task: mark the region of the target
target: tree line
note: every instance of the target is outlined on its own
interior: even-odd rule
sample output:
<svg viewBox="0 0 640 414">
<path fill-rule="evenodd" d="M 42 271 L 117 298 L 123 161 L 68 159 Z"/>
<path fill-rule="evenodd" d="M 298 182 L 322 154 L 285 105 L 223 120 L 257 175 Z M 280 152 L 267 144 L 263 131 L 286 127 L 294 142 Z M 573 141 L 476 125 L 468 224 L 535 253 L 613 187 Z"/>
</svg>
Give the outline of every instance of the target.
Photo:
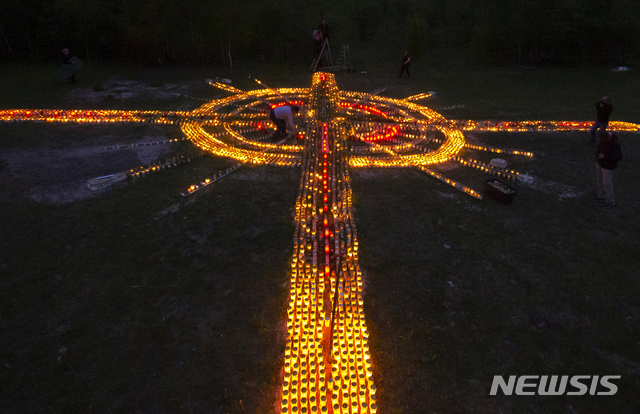
<svg viewBox="0 0 640 414">
<path fill-rule="evenodd" d="M 68 48 L 81 59 L 94 63 L 114 62 L 148 65 L 225 65 L 233 67 L 234 60 L 250 60 L 262 63 L 290 64 L 311 58 L 311 35 L 323 16 L 330 27 L 333 48 L 346 43 L 374 58 L 397 58 L 407 48 L 416 60 L 433 50 L 460 49 L 468 51 L 478 62 L 490 65 L 634 65 L 640 57 L 640 3 L 636 0 L 345 0 L 338 2 L 323 0 L 180 0 L 3 0 L 0 4 L 0 61 L 40 62 L 58 59 L 62 48 Z"/>
</svg>

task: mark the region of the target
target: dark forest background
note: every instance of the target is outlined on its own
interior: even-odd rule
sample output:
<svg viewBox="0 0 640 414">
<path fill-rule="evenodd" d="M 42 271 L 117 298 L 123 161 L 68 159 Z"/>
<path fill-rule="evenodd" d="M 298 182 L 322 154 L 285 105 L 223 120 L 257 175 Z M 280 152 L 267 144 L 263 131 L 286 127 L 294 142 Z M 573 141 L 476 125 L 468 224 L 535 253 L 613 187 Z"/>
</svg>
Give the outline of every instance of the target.
<svg viewBox="0 0 640 414">
<path fill-rule="evenodd" d="M 310 0 L 180 0 L 1 0 L 0 5 L 0 62 L 45 62 L 60 58 L 60 50 L 66 47 L 83 60 L 96 64 L 115 62 L 126 64 L 172 66 L 233 65 L 234 60 L 250 60 L 260 63 L 289 64 L 311 56 L 311 33 L 319 24 L 321 10 L 331 29 L 333 49 L 347 43 L 363 55 L 384 59 L 397 56 L 407 48 L 416 60 L 436 51 L 463 50 L 478 63 L 492 65 L 567 65 L 578 66 L 633 65 L 638 63 L 640 43 L 640 2 L 635 0 L 344 0 L 337 2 Z"/>
</svg>

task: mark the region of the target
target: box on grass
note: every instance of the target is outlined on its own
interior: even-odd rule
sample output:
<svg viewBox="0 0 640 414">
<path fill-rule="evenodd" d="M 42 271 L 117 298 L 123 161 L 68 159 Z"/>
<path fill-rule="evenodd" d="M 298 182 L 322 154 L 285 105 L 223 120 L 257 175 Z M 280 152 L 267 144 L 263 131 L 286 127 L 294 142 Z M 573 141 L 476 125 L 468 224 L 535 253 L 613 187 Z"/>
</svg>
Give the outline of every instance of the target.
<svg viewBox="0 0 640 414">
<path fill-rule="evenodd" d="M 486 179 L 484 185 L 484 190 L 486 195 L 495 200 L 503 204 L 508 204 L 512 202 L 517 192 L 516 190 L 503 182 L 497 179 Z"/>
<path fill-rule="evenodd" d="M 499 158 L 495 158 L 490 161 L 490 165 L 501 169 L 505 169 L 507 165 L 508 165 L 506 160 Z"/>
</svg>

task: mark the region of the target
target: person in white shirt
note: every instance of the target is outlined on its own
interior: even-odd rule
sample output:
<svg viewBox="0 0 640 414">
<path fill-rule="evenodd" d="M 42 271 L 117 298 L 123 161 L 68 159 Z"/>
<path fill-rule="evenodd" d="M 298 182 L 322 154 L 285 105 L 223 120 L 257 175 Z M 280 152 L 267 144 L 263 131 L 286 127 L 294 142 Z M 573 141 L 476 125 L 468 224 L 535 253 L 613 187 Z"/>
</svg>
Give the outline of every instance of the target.
<svg viewBox="0 0 640 414">
<path fill-rule="evenodd" d="M 290 131 L 297 131 L 297 129 L 293 122 L 294 113 L 297 114 L 300 110 L 299 106 L 294 106 L 285 105 L 270 109 L 270 118 L 277 128 L 276 132 L 272 137 L 273 142 L 279 140 L 287 135 L 287 125 Z"/>
</svg>

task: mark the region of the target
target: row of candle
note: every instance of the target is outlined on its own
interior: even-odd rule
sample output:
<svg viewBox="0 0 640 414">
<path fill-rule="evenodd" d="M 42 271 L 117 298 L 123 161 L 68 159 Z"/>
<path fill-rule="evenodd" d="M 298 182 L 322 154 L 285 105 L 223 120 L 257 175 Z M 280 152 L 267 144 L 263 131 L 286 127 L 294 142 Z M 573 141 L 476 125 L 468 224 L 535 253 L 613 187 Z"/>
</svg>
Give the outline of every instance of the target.
<svg viewBox="0 0 640 414">
<path fill-rule="evenodd" d="M 431 129 L 444 126 L 469 132 L 540 132 L 563 131 L 588 131 L 594 122 L 588 121 L 496 121 L 486 120 L 482 121 L 464 120 L 447 120 L 435 111 L 429 108 L 409 103 L 405 101 L 407 108 L 417 114 L 421 114 L 426 119 L 419 119 L 399 108 L 392 109 L 390 112 L 403 114 L 403 117 L 397 118 L 387 115 L 388 118 L 398 123 L 411 123 L 427 126 Z M 608 126 L 608 129 L 613 131 L 640 132 L 640 124 L 617 121 L 611 121 Z M 393 104 L 401 104 L 403 103 L 389 98 L 373 97 L 371 98 Z"/>
<path fill-rule="evenodd" d="M 554 131 L 587 131 L 593 126 L 593 121 L 495 121 L 451 121 L 451 127 L 457 127 L 461 128 L 465 131 L 513 132 L 534 132 L 543 131 L 547 132 Z M 614 131 L 640 132 L 640 124 L 628 123 L 629 122 L 610 121 L 608 125 L 608 129 Z"/>
<path fill-rule="evenodd" d="M 332 276 L 333 295 L 336 299 L 333 303 L 334 319 L 333 334 L 330 338 L 334 362 L 332 368 L 334 383 L 332 397 L 334 412 L 376 412 L 377 408 L 375 392 L 375 385 L 373 385 L 371 361 L 367 343 L 368 333 L 364 321 L 361 273 L 357 261 L 358 243 L 351 209 L 351 196 L 350 181 L 344 158 L 345 154 L 344 140 L 346 139 L 345 129 L 333 124 L 335 149 L 341 156 L 338 183 L 341 197 L 344 201 L 341 212 L 337 217 L 341 220 L 342 231 L 344 235 L 345 257 L 337 270 L 338 276 L 342 276 L 342 283 Z M 333 247 L 338 251 L 341 247 L 337 240 Z M 339 209 L 334 207 L 334 212 L 338 213 Z"/>
<path fill-rule="evenodd" d="M 482 171 L 488 174 L 510 179 L 517 180 L 520 173 L 513 170 L 501 170 L 497 168 L 477 160 L 473 159 L 465 159 L 458 156 L 451 158 L 462 165 Z"/>
<path fill-rule="evenodd" d="M 357 239 L 351 211 L 351 195 L 345 161 L 344 128 L 340 129 L 329 120 L 335 114 L 337 89 L 333 74 L 315 73 L 310 102 L 315 102 L 314 113 L 325 118 L 309 122 L 303 155 L 300 189 L 296 205 L 296 231 L 294 237 L 290 298 L 287 313 L 287 344 L 285 348 L 284 376 L 281 388 L 280 413 L 373 413 L 377 411 L 375 391 L 371 376 L 371 360 L 367 342 L 368 334 L 364 320 L 361 291 L 361 272 L 357 263 Z M 344 257 L 338 258 L 344 250 Z"/>
<path fill-rule="evenodd" d="M 397 157 L 398 155 L 393 149 L 388 146 L 384 145 L 381 145 L 374 140 L 366 140 L 357 135 L 350 137 L 353 139 L 359 139 L 363 142 L 371 146 L 372 150 L 371 152 L 375 153 L 378 152 L 384 152 L 393 157 Z"/>
<path fill-rule="evenodd" d="M 443 182 L 451 186 L 464 192 L 465 193 L 478 199 L 482 199 L 482 195 L 476 191 L 469 187 L 459 182 L 450 179 L 428 168 L 423 166 L 419 166 L 418 169 Z"/>
<path fill-rule="evenodd" d="M 442 145 L 436 150 L 426 153 L 399 155 L 386 159 L 367 156 L 352 156 L 350 159 L 350 165 L 354 167 L 404 167 L 435 164 L 445 162 L 458 153 L 464 146 L 465 142 L 464 137 L 461 131 L 457 130 L 442 128 L 441 132 L 445 135 L 446 139 Z"/>
<path fill-rule="evenodd" d="M 489 152 L 512 155 L 516 155 L 528 157 L 532 157 L 535 155 L 531 152 L 521 151 L 520 150 L 502 149 L 493 147 L 476 145 L 470 144 L 465 144 L 465 148 Z"/>
<path fill-rule="evenodd" d="M 381 146 L 354 146 L 349 149 L 353 153 L 376 153 L 385 152 Z M 401 152 L 405 152 L 417 148 L 411 143 L 406 143 L 402 144 L 385 146 L 395 153 Z M 421 148 L 418 150 L 425 152 L 429 150 Z"/>
<path fill-rule="evenodd" d="M 525 151 L 508 149 L 503 149 L 494 147 L 477 145 L 465 143 L 464 148 L 476 150 L 501 154 L 514 155 L 529 157 L 533 157 L 535 153 Z M 441 143 L 445 141 L 437 138 L 432 138 L 432 142 Z"/>
<path fill-rule="evenodd" d="M 421 120 L 412 117 L 409 121 L 414 123 L 416 127 L 420 124 L 438 122 L 444 125 L 438 128 L 445 134 L 447 139 L 441 147 L 435 151 L 431 151 L 427 154 L 415 154 L 399 156 L 396 154 L 390 159 L 383 159 L 371 157 L 352 157 L 350 161 L 350 165 L 356 167 L 374 166 L 379 167 L 403 167 L 419 165 L 425 165 L 443 162 L 449 159 L 461 149 L 465 142 L 464 137 L 461 132 L 444 127 L 446 120 L 440 115 L 431 109 L 412 103 L 407 100 L 396 100 L 389 98 L 384 98 L 373 95 L 368 95 L 356 92 L 343 92 L 342 95 L 347 98 L 354 100 L 364 97 L 378 103 L 390 104 L 399 109 L 403 107 L 408 111 L 414 112 L 418 116 L 425 118 Z"/>
<path fill-rule="evenodd" d="M 148 146 L 159 145 L 177 142 L 184 141 L 187 139 L 185 138 L 180 138 L 178 139 L 174 139 L 159 141 L 141 143 L 125 144 L 102 147 L 102 149 L 107 150 L 121 149 L 139 147 L 144 146 Z"/>
<path fill-rule="evenodd" d="M 261 151 L 256 151 L 239 148 L 229 145 L 219 139 L 213 134 L 206 132 L 202 126 L 196 123 L 186 123 L 182 125 L 182 130 L 189 139 L 202 149 L 216 155 L 235 159 L 242 162 L 249 162 L 255 164 L 267 164 L 287 166 L 294 166 L 299 165 L 301 159 L 299 155 L 295 155 L 282 153 L 269 153 Z"/>
<path fill-rule="evenodd" d="M 223 124 L 226 134 L 230 134 L 232 138 L 243 141 L 245 143 L 250 143 L 262 149 L 262 151 L 255 151 L 234 147 L 216 138 L 216 134 L 212 134 L 204 130 L 202 126 L 195 123 L 183 124 L 183 131 L 189 139 L 201 148 L 220 156 L 230 157 L 242 162 L 249 162 L 257 164 L 268 164 L 288 166 L 295 166 L 300 164 L 300 156 L 291 154 L 273 153 L 267 153 L 264 149 L 281 149 L 294 151 L 299 150 L 298 146 L 287 146 L 280 148 L 272 144 L 267 144 L 245 139 L 241 134 L 231 129 L 228 124 Z M 265 90 L 256 90 L 258 91 L 242 92 L 229 98 L 218 99 L 197 109 L 193 112 L 197 114 L 208 114 L 222 109 L 232 104 L 237 104 L 250 98 L 273 95 L 275 91 Z M 239 113 L 256 106 L 260 102 L 253 100 L 238 106 Z M 305 90 L 299 89 L 282 88 L 276 92 L 300 95 Z M 235 88 L 222 84 L 214 84 L 226 90 L 237 91 Z M 249 126 L 249 122 L 240 126 Z M 241 124 L 243 121 L 235 121 Z"/>
<path fill-rule="evenodd" d="M 191 185 L 185 193 L 180 193 L 184 197 L 190 195 L 217 181 L 230 174 L 250 161 L 244 161 L 226 169 L 224 172 L 215 175 L 211 178 L 207 178 L 198 184 Z M 271 159 L 269 163 L 280 166 L 292 166 L 299 165 L 296 163 L 287 163 L 276 157 L 275 159 Z M 286 149 L 288 146 L 280 145 L 284 138 L 280 143 L 274 144 L 268 144 L 263 147 L 261 153 L 274 148 L 279 148 Z M 222 123 L 228 133 L 236 138 L 240 137 L 244 139 L 242 135 L 231 129 L 229 123 Z M 241 122 L 240 121 L 239 126 L 246 126 L 248 125 Z M 244 130 L 241 132 L 246 133 L 251 130 Z M 260 144 L 255 141 L 250 141 L 254 144 Z"/>
<path fill-rule="evenodd" d="M 260 106 L 264 109 L 263 102 L 271 107 L 287 104 L 285 102 L 270 104 L 262 98 L 275 95 L 281 97 L 287 94 L 291 98 L 306 96 L 307 89 L 295 88 L 281 88 L 276 90 L 270 89 L 245 92 L 226 84 L 215 82 L 209 82 L 215 87 L 237 94 L 232 97 L 214 101 L 197 109 L 195 112 L 207 113 L 220 110 L 226 107 L 233 106 L 237 109 L 220 116 L 220 119 L 231 118 L 237 119 L 230 123 L 236 127 L 247 127 L 252 124 L 238 119 L 257 119 L 266 114 L 266 110 L 261 109 L 259 114 L 248 114 L 247 112 Z M 300 157 L 284 154 L 277 155 L 271 154 L 266 157 L 255 152 L 239 149 L 235 150 L 218 140 L 212 140 L 212 135 L 199 128 L 190 126 L 190 133 L 185 132 L 200 147 L 211 151 L 217 155 L 230 156 L 241 161 L 246 161 L 259 164 L 267 163 L 275 165 L 295 166 L 300 164 Z M 256 131 L 256 129 L 245 128 L 238 131 L 231 128 L 229 123 L 222 123 L 227 135 L 237 142 L 261 149 L 296 152 L 302 151 L 300 145 L 277 145 L 249 139 L 242 134 Z M 289 99 L 289 104 L 304 104 L 302 100 Z M 262 128 L 262 122 L 260 130 L 269 131 L 269 127 Z M 259 99 L 253 101 L 245 102 L 249 99 Z"/>
<path fill-rule="evenodd" d="M 203 181 L 198 184 L 191 185 L 185 193 L 181 193 L 181 197 L 186 197 L 210 185 L 228 175 L 247 163 L 240 163 L 228 168 L 224 171 L 214 175 L 212 178 L 207 178 Z"/>
<path fill-rule="evenodd" d="M 360 111 L 364 113 L 377 115 L 383 118 L 388 118 L 387 114 L 380 110 L 374 106 L 361 104 L 351 104 L 345 101 L 339 103 L 340 107 L 347 110 L 355 110 Z"/>
<path fill-rule="evenodd" d="M 137 178 L 148 174 L 148 173 L 160 171 L 169 168 L 177 166 L 178 164 L 191 162 L 194 159 L 199 157 L 204 154 L 193 156 L 175 156 L 170 159 L 163 162 L 159 162 L 146 165 L 131 169 L 127 172 L 127 176 L 133 178 Z"/>
<path fill-rule="evenodd" d="M 302 152 L 304 146 L 298 145 L 278 145 L 271 143 L 266 143 L 254 140 L 248 139 L 242 134 L 260 131 L 262 130 L 258 128 L 245 128 L 239 131 L 232 129 L 232 124 L 224 123 L 223 126 L 229 135 L 238 142 L 244 144 L 263 149 L 277 149 L 282 151 L 295 152 Z M 304 137 L 304 131 L 300 134 Z M 266 129 L 267 132 L 270 132 L 270 129 Z M 249 126 L 240 124 L 240 126 Z"/>
<path fill-rule="evenodd" d="M 42 109 L 11 109 L 9 110 L 0 110 L 0 121 L 10 122 L 13 121 L 32 121 L 66 123 L 145 123 L 174 124 L 189 121 L 211 121 L 215 119 L 215 115 L 208 116 L 181 111 L 137 111 L 115 110 L 64 110 Z"/>
<path fill-rule="evenodd" d="M 426 99 L 436 94 L 433 92 L 429 92 L 425 93 L 422 93 L 410 96 L 404 99 L 407 101 L 415 101 L 419 100 Z"/>
</svg>

